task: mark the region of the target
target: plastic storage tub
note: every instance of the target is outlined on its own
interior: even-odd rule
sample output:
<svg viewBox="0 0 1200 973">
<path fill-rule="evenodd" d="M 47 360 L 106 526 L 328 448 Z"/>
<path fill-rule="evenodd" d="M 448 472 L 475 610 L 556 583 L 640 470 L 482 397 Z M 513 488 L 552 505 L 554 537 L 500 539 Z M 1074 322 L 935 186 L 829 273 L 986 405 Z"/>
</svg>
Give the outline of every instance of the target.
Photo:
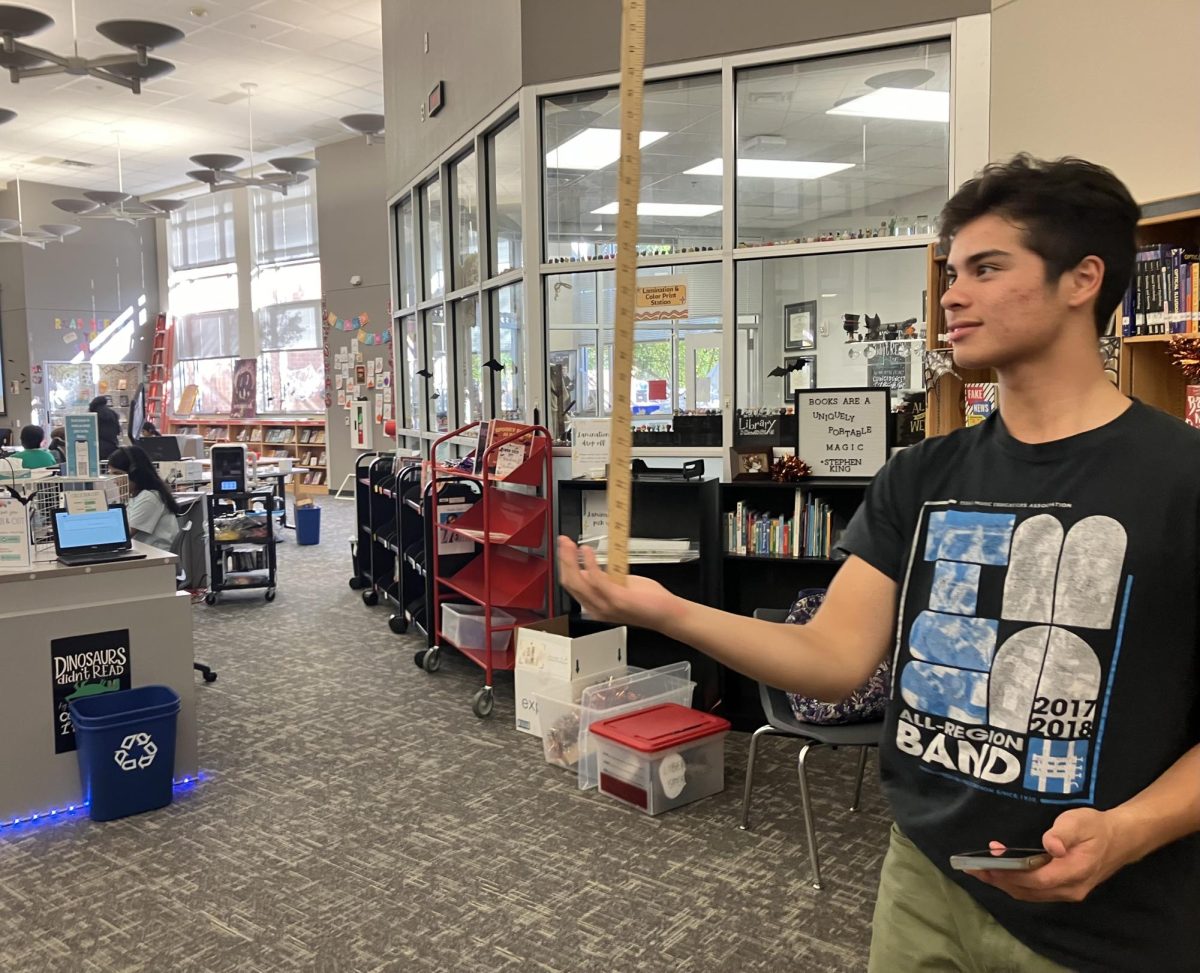
<svg viewBox="0 0 1200 973">
<path fill-rule="evenodd" d="M 579 700 L 586 689 L 611 683 L 617 680 L 644 671 L 637 667 L 623 666 L 579 678 L 566 683 L 558 683 L 554 691 L 534 693 L 542 734 L 543 752 L 547 763 L 573 771 L 577 768 L 580 753 L 579 740 L 582 709 Z"/>
<path fill-rule="evenodd" d="M 578 777 L 578 784 L 581 791 L 597 787 L 598 777 L 595 747 L 589 729 L 593 722 L 669 702 L 690 708 L 695 685 L 690 679 L 691 667 L 689 662 L 684 661 L 640 672 L 585 689 L 581 695 Z"/>
<path fill-rule="evenodd" d="M 461 649 L 484 650 L 485 640 L 487 610 L 480 605 L 442 603 L 441 632 L 452 645 Z M 492 651 L 497 652 L 505 651 L 512 637 L 512 629 L 492 632 Z M 498 609 L 491 608 L 491 622 L 493 626 L 511 626 L 516 622 L 513 617 Z"/>
<path fill-rule="evenodd" d="M 672 703 L 665 704 L 599 721 L 589 727 L 596 747 L 600 791 L 653 816 L 717 793 L 724 789 L 724 741 L 731 724 L 723 718 Z"/>
<path fill-rule="evenodd" d="M 151 685 L 78 699 L 68 704 L 75 732 L 82 788 L 93 821 L 106 821 L 163 807 L 172 801 L 177 716 L 180 706 L 179 696 L 167 686 Z"/>
</svg>

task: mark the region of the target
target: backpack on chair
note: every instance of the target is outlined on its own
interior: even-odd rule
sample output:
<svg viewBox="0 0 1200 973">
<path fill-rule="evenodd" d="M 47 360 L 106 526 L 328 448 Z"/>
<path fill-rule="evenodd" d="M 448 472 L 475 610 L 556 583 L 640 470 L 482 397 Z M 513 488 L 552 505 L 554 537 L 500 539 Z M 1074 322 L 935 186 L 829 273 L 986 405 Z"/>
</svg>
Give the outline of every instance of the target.
<svg viewBox="0 0 1200 973">
<path fill-rule="evenodd" d="M 882 662 L 865 684 L 839 703 L 831 703 L 794 693 L 787 693 L 792 710 L 798 720 L 819 725 L 837 725 L 864 722 L 880 718 L 886 709 L 891 687 L 891 659 L 889 654 Z M 815 614 L 826 596 L 826 588 L 800 589 L 789 611 L 786 624 L 806 624 Z"/>
</svg>

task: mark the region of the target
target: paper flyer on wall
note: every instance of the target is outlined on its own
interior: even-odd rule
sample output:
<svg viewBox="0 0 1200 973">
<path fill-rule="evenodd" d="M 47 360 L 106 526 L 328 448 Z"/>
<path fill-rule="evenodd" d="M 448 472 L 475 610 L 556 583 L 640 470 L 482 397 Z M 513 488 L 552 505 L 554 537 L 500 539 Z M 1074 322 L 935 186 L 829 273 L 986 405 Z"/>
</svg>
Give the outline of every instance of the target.
<svg viewBox="0 0 1200 973">
<path fill-rule="evenodd" d="M 98 416 L 94 413 L 66 414 L 64 422 L 67 456 L 67 472 L 69 476 L 99 476 L 98 429 Z"/>
</svg>

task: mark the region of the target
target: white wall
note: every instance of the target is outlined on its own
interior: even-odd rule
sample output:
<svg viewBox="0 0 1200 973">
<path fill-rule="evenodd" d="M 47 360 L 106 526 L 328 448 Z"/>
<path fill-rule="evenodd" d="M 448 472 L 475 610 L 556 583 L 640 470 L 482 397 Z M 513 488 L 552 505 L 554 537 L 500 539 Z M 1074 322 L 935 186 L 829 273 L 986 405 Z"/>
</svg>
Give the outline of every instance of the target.
<svg viewBox="0 0 1200 973">
<path fill-rule="evenodd" d="M 1200 191 L 1200 126 L 1195 97 L 1200 88 L 1200 3 L 1195 0 L 992 0 L 992 52 L 991 155 L 999 160 L 1023 149 L 1041 157 L 1077 156 L 1109 166 L 1142 202 Z"/>
</svg>

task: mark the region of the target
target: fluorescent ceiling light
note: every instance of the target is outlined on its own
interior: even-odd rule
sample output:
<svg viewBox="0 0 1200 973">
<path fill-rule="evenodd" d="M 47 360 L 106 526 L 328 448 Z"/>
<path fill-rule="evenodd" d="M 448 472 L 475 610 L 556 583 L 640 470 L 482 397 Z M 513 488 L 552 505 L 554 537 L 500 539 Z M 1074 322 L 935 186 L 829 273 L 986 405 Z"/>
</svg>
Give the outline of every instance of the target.
<svg viewBox="0 0 1200 973">
<path fill-rule="evenodd" d="M 835 293 L 822 293 L 819 297 L 826 299 L 835 298 L 839 295 Z"/>
<path fill-rule="evenodd" d="M 606 167 L 620 158 L 620 130 L 607 128 L 586 128 L 546 154 L 546 165 L 548 169 L 597 170 Z M 658 131 L 641 131 L 640 136 L 640 147 L 645 147 L 665 137 L 669 133 Z"/>
<path fill-rule="evenodd" d="M 949 93 L 945 91 L 883 87 L 827 110 L 826 114 L 949 123 Z"/>
<path fill-rule="evenodd" d="M 737 162 L 737 176 L 786 179 L 814 179 L 851 168 L 855 164 L 817 162 L 789 160 L 745 159 L 739 158 Z M 683 174 L 719 176 L 723 174 L 723 159 L 717 158 L 687 171 Z"/>
<path fill-rule="evenodd" d="M 721 211 L 723 207 L 719 204 L 650 203 L 638 203 L 638 216 L 647 216 L 703 217 Z M 591 212 L 595 215 L 618 215 L 619 207 L 618 202 L 613 202 Z"/>
</svg>

